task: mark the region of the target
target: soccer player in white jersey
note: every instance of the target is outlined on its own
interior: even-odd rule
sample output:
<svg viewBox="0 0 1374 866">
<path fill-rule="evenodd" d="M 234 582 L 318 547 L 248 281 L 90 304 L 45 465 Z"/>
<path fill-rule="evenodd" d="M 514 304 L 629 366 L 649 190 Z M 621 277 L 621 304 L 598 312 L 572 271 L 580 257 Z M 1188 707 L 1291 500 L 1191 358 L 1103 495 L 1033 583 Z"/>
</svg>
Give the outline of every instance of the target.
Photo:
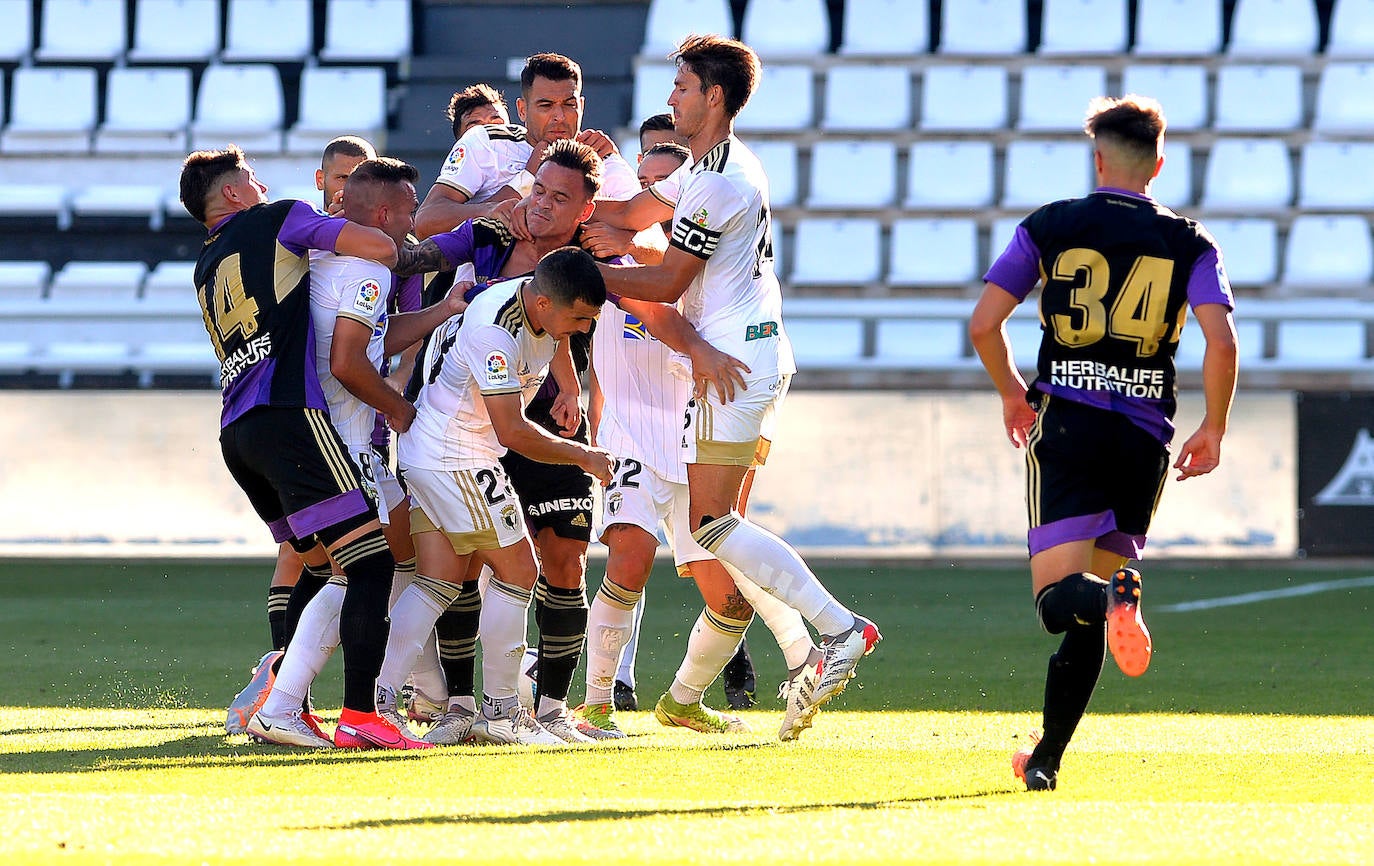
<svg viewBox="0 0 1374 866">
<path fill-rule="evenodd" d="M 592 146 L 605 163 L 602 196 L 625 199 L 640 191 L 635 173 L 617 150 L 613 141 L 601 131 L 580 129 L 584 106 L 581 71 L 577 63 L 562 55 L 547 53 L 530 56 L 521 74 L 521 94 L 516 103 L 517 113 L 524 125 L 484 125 L 471 128 L 453 146 L 417 215 L 416 234 L 422 238 L 452 229 L 468 219 L 488 216 L 503 200 L 509 204 L 527 194 L 544 151 L 554 140 L 573 139 Z"/>
<path fill-rule="evenodd" d="M 820 706 L 844 688 L 860 658 L 872 651 L 881 636 L 874 624 L 848 610 L 829 593 L 790 545 L 735 511 L 742 483 L 761 438 L 771 439 L 772 420 L 796 366 L 781 318 L 781 294 L 773 268 L 767 181 L 759 161 L 733 134 L 733 120 L 756 88 L 761 66 L 754 50 L 737 41 L 712 35 L 687 37 L 676 54 L 678 70 L 669 100 L 677 130 L 687 136 L 695 162 L 625 203 L 598 205 L 599 217 L 633 230 L 670 217 L 673 221 L 672 239 L 661 265 L 646 267 L 603 267 L 608 290 L 622 296 L 682 304 L 685 316 L 713 346 L 744 361 L 753 371 L 745 389 L 729 404 L 710 393 L 690 403 L 686 444 L 691 522 L 696 540 L 726 565 L 738 582 L 748 578 L 799 611 L 822 634 L 821 661 L 800 671 L 789 684 L 789 711 L 795 700 L 794 726 L 804 727 Z M 518 226 L 524 215 L 516 211 L 511 219 Z"/>
<path fill-rule="evenodd" d="M 560 341 L 590 330 L 605 300 L 604 284 L 589 254 L 573 248 L 561 248 L 541 258 L 531 278 L 500 283 L 476 297 L 461 319 L 452 319 L 438 330 L 425 360 L 427 376 L 418 400 L 415 424 L 399 437 L 398 459 L 416 505 L 411 517 L 421 572 L 395 605 L 387 664 L 408 670 L 438 616 L 458 594 L 472 555 L 478 551 L 494 572 L 481 610 L 480 631 L 483 654 L 483 707 L 470 732 L 477 741 L 520 744 L 564 744 L 564 740 L 544 729 L 517 699 L 517 679 L 525 648 L 526 622 L 538 568 L 518 501 L 499 459 L 510 448 L 542 462 L 576 465 L 605 484 L 611 480 L 612 458 L 606 451 L 554 436 L 524 417 L 524 403 L 542 384 Z"/>
</svg>

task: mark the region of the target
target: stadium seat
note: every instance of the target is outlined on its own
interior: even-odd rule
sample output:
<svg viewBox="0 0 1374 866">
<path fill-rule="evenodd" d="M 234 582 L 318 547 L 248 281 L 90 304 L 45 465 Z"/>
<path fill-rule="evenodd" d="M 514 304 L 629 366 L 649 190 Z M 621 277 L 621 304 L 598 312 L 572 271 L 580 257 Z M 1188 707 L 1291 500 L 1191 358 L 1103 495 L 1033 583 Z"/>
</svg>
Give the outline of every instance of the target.
<svg viewBox="0 0 1374 866">
<path fill-rule="evenodd" d="M 989 207 L 994 201 L 994 155 L 992 143 L 987 141 L 917 141 L 909 150 L 907 192 L 904 205 L 907 209 L 956 209 Z"/>
<path fill-rule="evenodd" d="M 1218 53 L 1221 49 L 1223 12 L 1221 0 L 1138 0 L 1133 53 L 1142 56 L 1206 56 Z"/>
<path fill-rule="evenodd" d="M 127 47 L 126 7 L 124 3 L 105 0 L 43 0 L 41 8 L 40 45 L 34 57 L 42 61 L 69 61 L 110 62 L 122 57 Z"/>
<path fill-rule="evenodd" d="M 53 304 L 69 304 L 86 307 L 96 302 L 119 305 L 135 302 L 148 271 L 147 264 L 140 262 L 72 261 L 52 275 L 48 301 Z"/>
<path fill-rule="evenodd" d="M 313 53 L 313 28 L 312 5 L 310 0 L 227 0 L 227 8 L 225 46 L 221 56 L 226 62 L 263 61 L 290 61 L 301 60 Z"/>
<path fill-rule="evenodd" d="M 644 56 L 662 60 L 674 51 L 684 37 L 693 33 L 714 33 L 729 37 L 734 37 L 733 17 L 728 0 L 650 0 L 647 16 L 644 42 L 640 52 Z"/>
<path fill-rule="evenodd" d="M 97 83 L 95 69 L 82 67 L 27 67 L 14 70 L 10 122 L 0 139 L 0 150 L 10 153 L 84 153 L 89 151 L 97 114 Z"/>
<path fill-rule="evenodd" d="M 386 126 L 386 75 L 382 67 L 313 67 L 303 70 L 300 89 L 300 106 L 298 122 L 286 135 L 285 149 L 289 153 L 317 154 L 334 138 L 343 134 L 360 135 L 372 142 L 379 150 L 384 149 Z"/>
<path fill-rule="evenodd" d="M 756 92 L 737 117 L 735 125 L 737 129 L 755 131 L 788 131 L 809 128 L 814 124 L 814 91 L 813 70 L 810 65 L 771 64 L 764 66 Z M 660 107 L 648 113 L 656 113 L 665 109 Z M 669 91 L 664 91 L 665 104 Z"/>
<path fill-rule="evenodd" d="M 0 184 L 0 216 L 19 216 L 31 218 L 45 217 L 54 219 L 58 228 L 64 230 L 70 227 L 71 219 L 68 188 L 66 184 L 56 183 L 11 183 Z"/>
<path fill-rule="evenodd" d="M 25 2 L 0 4 L 0 63 L 15 64 L 20 63 L 31 55 L 33 48 L 33 25 L 32 4 Z"/>
<path fill-rule="evenodd" d="M 906 66 L 847 65 L 830 68 L 825 81 L 825 111 L 822 126 L 828 130 L 899 130 L 911 127 L 912 110 L 911 73 Z"/>
<path fill-rule="evenodd" d="M 145 301 L 156 301 L 160 303 L 185 303 L 188 309 L 199 309 L 194 282 L 195 261 L 163 261 L 154 266 L 148 274 L 144 283 L 142 297 Z"/>
<path fill-rule="evenodd" d="M 1208 155 L 1201 206 L 1205 209 L 1243 212 L 1253 210 L 1276 210 L 1288 207 L 1293 199 L 1291 164 L 1287 146 L 1281 139 L 1217 139 Z"/>
<path fill-rule="evenodd" d="M 1369 168 L 1374 165 L 1374 143 L 1342 141 L 1313 141 L 1304 145 L 1301 150 L 1298 206 L 1305 210 L 1332 210 L 1353 211 L 1374 209 L 1374 174 Z"/>
<path fill-rule="evenodd" d="M 1032 209 L 1051 201 L 1085 195 L 1091 190 L 1090 172 L 1091 168 L 1090 150 L 1086 142 L 1066 142 L 1014 141 L 1007 147 L 1004 191 L 1001 204 L 1003 208 L 1020 209 Z"/>
<path fill-rule="evenodd" d="M 986 55 L 1003 56 L 1024 53 L 1027 48 L 1026 4 L 1021 0 L 958 0 L 942 4 L 939 53 L 950 55 Z"/>
<path fill-rule="evenodd" d="M 1217 74 L 1215 128 L 1220 131 L 1252 131 L 1279 132 L 1297 129 L 1303 124 L 1302 73 L 1297 65 L 1255 64 L 1229 64 L 1221 66 Z"/>
<path fill-rule="evenodd" d="M 1267 57 L 1312 55 L 1317 51 L 1319 30 L 1316 4 L 1311 0 L 1236 0 L 1231 19 L 1230 35 L 1227 52 L 1233 56 L 1260 56 Z"/>
<path fill-rule="evenodd" d="M 1356 57 L 1367 58 L 1374 56 L 1374 0 L 1335 0 L 1331 10 L 1330 31 L 1326 49 L 1327 55 L 1332 58 Z"/>
<path fill-rule="evenodd" d="M 1025 67 L 1021 73 L 1020 108 L 1017 128 L 1023 131 L 1051 131 L 1058 132 L 1081 131 L 1089 102 L 1107 93 L 1106 71 L 1102 67 L 1078 65 L 1038 65 Z"/>
<path fill-rule="evenodd" d="M 412 48 L 412 0 L 329 0 L 326 6 L 324 43 L 319 53 L 320 59 L 328 61 L 397 61 L 410 55 Z"/>
<path fill-rule="evenodd" d="M 838 219 L 811 217 L 798 220 L 793 247 L 793 264 L 790 283 L 803 285 L 858 286 L 869 284 L 878 280 L 881 270 L 880 238 L 881 232 L 879 220 L 866 218 Z"/>
<path fill-rule="evenodd" d="M 45 261 L 0 261 L 0 299 L 5 302 L 20 301 L 36 301 L 44 296 L 51 276 L 51 265 Z"/>
<path fill-rule="evenodd" d="M 828 139 L 817 143 L 812 147 L 809 193 L 805 206 L 814 209 L 877 209 L 892 205 L 896 195 L 896 145 L 890 141 L 867 141 Z"/>
<path fill-rule="evenodd" d="M 809 57 L 827 52 L 830 44 L 830 27 L 828 14 L 824 0 L 748 0 L 741 25 L 741 40 L 753 48 L 762 58 L 783 57 Z"/>
<path fill-rule="evenodd" d="M 1037 364 L 1039 349 L 1044 333 L 1039 320 L 1033 317 L 1014 317 L 1006 322 L 1006 329 L 1012 348 L 1012 354 L 1018 368 L 1022 370 L 1034 370 Z"/>
<path fill-rule="evenodd" d="M 1242 318 L 1236 322 L 1238 360 L 1243 366 L 1262 361 L 1264 346 L 1264 323 L 1258 320 Z M 1177 368 L 1185 370 L 1201 370 L 1206 342 L 1198 326 L 1191 321 L 1184 326 L 1175 355 L 1175 361 Z"/>
<path fill-rule="evenodd" d="M 748 143 L 749 148 L 760 159 L 768 179 L 770 204 L 773 209 L 795 206 L 799 194 L 797 145 L 793 141 L 775 140 L 761 140 Z"/>
<path fill-rule="evenodd" d="M 648 117 L 668 111 L 667 101 L 673 90 L 673 84 L 676 74 L 676 66 L 664 63 L 639 63 L 636 68 L 633 86 L 631 123 L 636 125 Z M 634 152 L 638 152 L 637 143 Z"/>
<path fill-rule="evenodd" d="M 1314 132 L 1337 133 L 1368 133 L 1374 129 L 1374 101 L 1369 98 L 1374 89 L 1374 63 L 1344 63 L 1332 62 L 1325 67 L 1319 80 L 1312 128 Z"/>
<path fill-rule="evenodd" d="M 841 55 L 880 55 L 900 57 L 927 53 L 929 49 L 929 9 L 926 3 L 912 3 L 908 0 L 848 0 L 844 5 L 842 37 L 843 41 L 838 50 Z"/>
<path fill-rule="evenodd" d="M 1120 54 L 1127 48 L 1128 18 L 1128 5 L 1126 0 L 1044 0 L 1041 23 L 1041 38 L 1037 52 L 1045 55 Z"/>
<path fill-rule="evenodd" d="M 915 369 L 965 367 L 977 362 L 964 354 L 965 326 L 962 321 L 937 319 L 885 319 L 877 321 L 875 357 L 885 366 L 901 366 Z"/>
<path fill-rule="evenodd" d="M 792 346 L 799 369 L 803 370 L 838 365 L 846 366 L 854 363 L 863 357 L 864 345 L 864 325 L 861 319 L 832 319 L 794 318 L 787 321 L 786 331 Z"/>
<path fill-rule="evenodd" d="M 920 127 L 925 131 L 982 131 L 1002 129 L 1008 124 L 1008 82 L 1006 69 L 1000 65 L 988 64 L 973 66 L 930 66 L 923 73 Z"/>
<path fill-rule="evenodd" d="M 1293 368 L 1343 368 L 1367 362 L 1365 324 L 1361 321 L 1323 321 L 1289 320 L 1277 324 L 1275 362 L 1281 366 Z"/>
<path fill-rule="evenodd" d="M 1261 288 L 1276 283 L 1278 272 L 1278 238 L 1277 225 L 1273 220 L 1260 218 L 1207 219 L 1204 225 L 1214 238 L 1222 256 L 1222 261 L 1232 285 L 1241 288 Z"/>
<path fill-rule="evenodd" d="M 201 0 L 138 0 L 134 10 L 134 40 L 128 58 L 135 61 L 159 61 L 208 62 L 221 50 L 221 26 L 218 3 Z"/>
<path fill-rule="evenodd" d="M 1151 186 L 1151 196 L 1157 201 L 1174 210 L 1178 210 L 1191 206 L 1194 200 L 1192 174 L 1192 149 L 1188 142 L 1165 138 L 1165 164 Z"/>
<path fill-rule="evenodd" d="M 140 67 L 112 69 L 108 75 L 105 105 L 105 122 L 97 129 L 93 149 L 98 153 L 155 153 L 184 154 L 187 146 L 187 131 L 191 118 L 191 71 L 185 68 Z"/>
<path fill-rule="evenodd" d="M 277 68 L 270 64 L 244 64 L 240 65 L 211 65 L 202 76 L 196 102 L 195 118 L 191 126 L 191 148 L 221 148 L 232 139 L 252 155 L 259 152 L 280 152 L 282 144 L 281 130 L 284 108 L 281 80 Z"/>
<path fill-rule="evenodd" d="M 996 218 L 993 222 L 990 231 L 988 254 L 986 261 L 986 267 L 990 267 L 1003 253 L 1014 238 L 1016 230 L 1026 215 L 1015 215 Z"/>
<path fill-rule="evenodd" d="M 1163 64 L 1127 65 L 1122 74 L 1122 94 L 1134 94 L 1154 97 L 1165 107 L 1169 131 L 1191 131 L 1205 128 L 1208 124 L 1208 100 L 1207 69 L 1201 65 Z"/>
<path fill-rule="evenodd" d="M 1370 226 L 1367 217 L 1352 215 L 1305 215 L 1295 217 L 1290 226 L 1284 256 L 1285 262 L 1281 288 L 1286 292 L 1305 293 L 1327 293 L 1366 289 L 1374 272 L 1374 245 L 1371 241 Z"/>
<path fill-rule="evenodd" d="M 895 221 L 892 227 L 888 284 L 895 286 L 936 287 L 963 287 L 976 281 L 980 275 L 978 268 L 978 232 L 976 220 L 970 218 L 906 218 Z"/>
<path fill-rule="evenodd" d="M 163 203 L 167 190 L 163 185 L 143 184 L 113 183 L 85 186 L 74 191 L 71 200 L 71 209 L 74 216 L 114 216 L 146 219 L 152 231 L 162 230 L 164 219 Z"/>
</svg>

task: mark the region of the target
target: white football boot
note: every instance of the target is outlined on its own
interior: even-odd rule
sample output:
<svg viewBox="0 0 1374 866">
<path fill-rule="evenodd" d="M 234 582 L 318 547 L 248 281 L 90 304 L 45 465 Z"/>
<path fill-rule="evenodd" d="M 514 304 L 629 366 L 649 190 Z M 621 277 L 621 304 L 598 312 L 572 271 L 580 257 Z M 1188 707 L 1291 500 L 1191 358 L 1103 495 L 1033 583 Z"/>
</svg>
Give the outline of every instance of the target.
<svg viewBox="0 0 1374 866">
<path fill-rule="evenodd" d="M 493 719 L 487 718 L 484 712 L 479 714 L 471 729 L 471 736 L 475 742 L 499 745 L 543 745 L 566 746 L 566 742 L 543 728 L 534 718 L 528 709 L 517 702 L 512 706 L 507 715 Z"/>
</svg>

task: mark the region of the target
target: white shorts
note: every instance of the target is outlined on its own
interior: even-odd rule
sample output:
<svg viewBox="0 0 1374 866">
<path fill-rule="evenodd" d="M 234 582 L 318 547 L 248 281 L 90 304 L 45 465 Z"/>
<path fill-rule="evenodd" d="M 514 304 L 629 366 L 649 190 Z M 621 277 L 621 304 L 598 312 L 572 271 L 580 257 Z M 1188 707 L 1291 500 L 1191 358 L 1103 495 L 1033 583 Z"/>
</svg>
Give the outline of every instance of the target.
<svg viewBox="0 0 1374 866">
<path fill-rule="evenodd" d="M 615 524 L 633 525 L 657 537 L 660 521 L 664 527 L 677 566 L 715 558 L 692 538 L 687 484 L 668 481 L 633 459 L 623 458 L 617 464 L 614 481 L 603 492 L 598 538 L 604 534 L 606 529 Z"/>
<path fill-rule="evenodd" d="M 737 391 L 734 400 L 722 405 L 713 389 L 704 397 L 690 401 L 687 408 L 686 426 L 696 434 L 684 437 L 684 458 L 686 463 L 748 466 L 765 462 L 776 419 L 790 384 L 790 374 L 747 381 L 744 391 Z"/>
<path fill-rule="evenodd" d="M 384 525 L 389 525 L 389 513 L 406 500 L 406 494 L 388 463 L 368 445 L 365 449 L 351 449 L 349 453 L 359 470 L 362 477 L 362 488 L 365 495 L 377 506 L 380 522 Z"/>
<path fill-rule="evenodd" d="M 404 476 L 414 502 L 411 512 L 411 534 L 416 535 L 430 531 L 441 531 L 447 536 L 456 554 L 463 555 L 479 550 L 490 550 L 508 547 L 528 537 L 519 501 L 504 471 L 498 462 L 485 467 L 453 471 L 405 468 Z"/>
</svg>

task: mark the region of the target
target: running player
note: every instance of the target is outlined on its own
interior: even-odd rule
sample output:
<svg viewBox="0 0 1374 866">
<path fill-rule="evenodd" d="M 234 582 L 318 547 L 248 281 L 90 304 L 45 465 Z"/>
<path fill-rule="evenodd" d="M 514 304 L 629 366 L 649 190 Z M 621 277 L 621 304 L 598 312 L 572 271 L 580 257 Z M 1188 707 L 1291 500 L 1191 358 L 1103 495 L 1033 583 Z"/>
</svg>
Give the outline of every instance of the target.
<svg viewBox="0 0 1374 866">
<path fill-rule="evenodd" d="M 985 275 L 986 286 L 970 320 L 970 337 L 1002 399 L 1004 429 L 1014 446 L 1027 448 L 1030 566 L 1037 618 L 1046 632 L 1065 635 L 1048 664 L 1043 712 L 1043 739 L 1013 756 L 1013 769 L 1029 790 L 1054 790 L 1063 754 L 1094 692 L 1108 647 L 1124 674 L 1139 677 L 1149 665 L 1153 645 L 1140 613 L 1141 577 L 1127 562 L 1141 557 L 1149 525 L 1166 481 L 1176 395 L 1174 354 L 1190 306 L 1206 341 L 1202 379 L 1207 408 L 1201 426 L 1184 444 L 1175 465 L 1182 479 L 1205 474 L 1217 467 L 1238 371 L 1232 295 L 1216 243 L 1199 223 L 1176 214 L 1150 197 L 1151 184 L 1163 165 L 1164 114 L 1157 100 L 1133 95 L 1092 101 L 1084 127 L 1093 144 L 1097 189 L 1085 198 L 1058 201 L 1036 210 L 1020 224 L 1011 243 Z M 1044 330 L 1034 384 L 1029 390 L 1014 361 L 1003 323 L 1043 278 L 1040 309 Z"/>
</svg>

